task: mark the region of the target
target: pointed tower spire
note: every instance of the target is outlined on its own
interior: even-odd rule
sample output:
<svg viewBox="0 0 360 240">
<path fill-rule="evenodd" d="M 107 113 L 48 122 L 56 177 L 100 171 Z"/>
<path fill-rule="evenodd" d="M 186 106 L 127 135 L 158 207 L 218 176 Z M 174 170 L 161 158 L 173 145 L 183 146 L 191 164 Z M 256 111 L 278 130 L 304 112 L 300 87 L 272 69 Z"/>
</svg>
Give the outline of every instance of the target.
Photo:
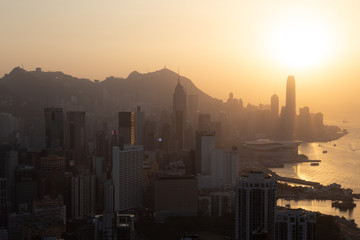
<svg viewBox="0 0 360 240">
<path fill-rule="evenodd" d="M 178 68 L 178 84 L 180 84 L 180 79 L 179 70 L 179 66 Z"/>
</svg>

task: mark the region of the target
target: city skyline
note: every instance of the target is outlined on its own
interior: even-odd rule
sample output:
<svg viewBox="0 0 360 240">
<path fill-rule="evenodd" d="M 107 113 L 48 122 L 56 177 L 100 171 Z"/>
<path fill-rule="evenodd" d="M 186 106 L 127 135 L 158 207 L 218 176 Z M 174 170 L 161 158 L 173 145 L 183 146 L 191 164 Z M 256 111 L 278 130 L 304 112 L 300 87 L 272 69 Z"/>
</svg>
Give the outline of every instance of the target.
<svg viewBox="0 0 360 240">
<path fill-rule="evenodd" d="M 360 105 L 356 100 L 359 72 L 358 62 L 359 50 L 357 46 L 360 36 L 358 29 L 359 17 L 355 10 L 359 7 L 358 1 L 348 1 L 346 4 L 334 1 L 320 1 L 314 2 L 294 1 L 290 2 L 277 0 L 269 2 L 254 1 L 250 3 L 233 1 L 225 3 L 199 1 L 195 3 L 191 1 L 172 3 L 161 1 L 144 2 L 140 1 L 126 2 L 111 1 L 106 4 L 102 4 L 92 1 L 72 3 L 39 1 L 33 2 L 1 2 L 0 9 L 2 20 L 8 24 L 1 26 L 3 34 L 3 56 L 0 60 L 0 75 L 10 72 L 13 67 L 23 65 L 26 70 L 41 67 L 46 71 L 61 71 L 74 76 L 102 80 L 109 76 L 125 77 L 135 70 L 144 73 L 160 69 L 165 65 L 171 69 L 180 69 L 181 74 L 193 80 L 198 87 L 214 97 L 225 100 L 230 91 L 243 99 L 245 103 L 265 103 L 272 94 L 276 92 L 283 103 L 284 99 L 282 81 L 289 75 L 295 75 L 299 92 L 298 101 L 301 106 L 312 106 L 317 111 L 322 111 L 332 115 L 349 114 Z M 334 95 L 345 96 L 334 99 Z"/>
</svg>

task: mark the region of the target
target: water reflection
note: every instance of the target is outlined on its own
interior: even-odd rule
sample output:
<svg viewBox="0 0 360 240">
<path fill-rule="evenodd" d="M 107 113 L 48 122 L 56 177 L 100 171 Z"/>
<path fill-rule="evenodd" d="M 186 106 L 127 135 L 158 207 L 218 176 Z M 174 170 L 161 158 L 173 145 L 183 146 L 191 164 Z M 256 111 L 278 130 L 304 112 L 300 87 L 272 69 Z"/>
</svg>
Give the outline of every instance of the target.
<svg viewBox="0 0 360 240">
<path fill-rule="evenodd" d="M 294 200 L 278 199 L 277 201 L 277 205 L 285 207 L 288 204 L 290 204 L 290 208 L 297 209 L 297 208 L 301 208 L 309 211 L 320 212 L 324 214 L 336 216 L 337 215 L 343 217 L 344 217 L 349 220 L 354 219 L 356 223 L 360 223 L 360 208 L 356 208 L 347 210 L 340 210 L 331 206 L 332 201 L 330 200 Z M 359 206 L 360 202 L 358 199 L 354 202 Z"/>
</svg>

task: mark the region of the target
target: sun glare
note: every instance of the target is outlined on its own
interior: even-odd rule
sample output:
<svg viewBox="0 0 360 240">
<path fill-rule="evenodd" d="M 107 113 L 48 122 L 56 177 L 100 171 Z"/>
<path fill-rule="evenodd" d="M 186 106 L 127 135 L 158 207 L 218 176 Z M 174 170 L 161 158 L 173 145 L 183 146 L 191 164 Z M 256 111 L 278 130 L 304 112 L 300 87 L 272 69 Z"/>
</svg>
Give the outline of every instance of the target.
<svg viewBox="0 0 360 240">
<path fill-rule="evenodd" d="M 298 69 L 303 68 L 308 68 L 320 64 L 326 60 L 332 49 L 331 36 L 325 27 L 316 21 L 312 21 L 309 19 L 303 19 L 300 18 L 296 19 L 291 19 L 290 21 L 279 23 L 271 33 L 270 39 L 270 47 L 271 55 L 276 57 L 278 61 L 290 68 L 294 68 Z"/>
</svg>

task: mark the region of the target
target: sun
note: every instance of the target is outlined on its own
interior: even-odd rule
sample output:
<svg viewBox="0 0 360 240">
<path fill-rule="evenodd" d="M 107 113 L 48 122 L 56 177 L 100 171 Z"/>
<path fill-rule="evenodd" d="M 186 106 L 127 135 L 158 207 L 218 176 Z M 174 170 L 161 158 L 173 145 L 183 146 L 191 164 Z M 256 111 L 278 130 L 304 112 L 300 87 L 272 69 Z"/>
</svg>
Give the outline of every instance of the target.
<svg viewBox="0 0 360 240">
<path fill-rule="evenodd" d="M 298 17 L 296 18 L 292 17 L 282 22 L 280 22 L 274 25 L 273 31 L 270 31 L 270 46 L 271 55 L 275 57 L 279 62 L 287 67 L 295 69 L 299 69 L 313 67 L 326 61 L 332 50 L 332 37 L 325 24 L 322 23 L 313 19 L 309 19 L 308 17 Z"/>
</svg>

